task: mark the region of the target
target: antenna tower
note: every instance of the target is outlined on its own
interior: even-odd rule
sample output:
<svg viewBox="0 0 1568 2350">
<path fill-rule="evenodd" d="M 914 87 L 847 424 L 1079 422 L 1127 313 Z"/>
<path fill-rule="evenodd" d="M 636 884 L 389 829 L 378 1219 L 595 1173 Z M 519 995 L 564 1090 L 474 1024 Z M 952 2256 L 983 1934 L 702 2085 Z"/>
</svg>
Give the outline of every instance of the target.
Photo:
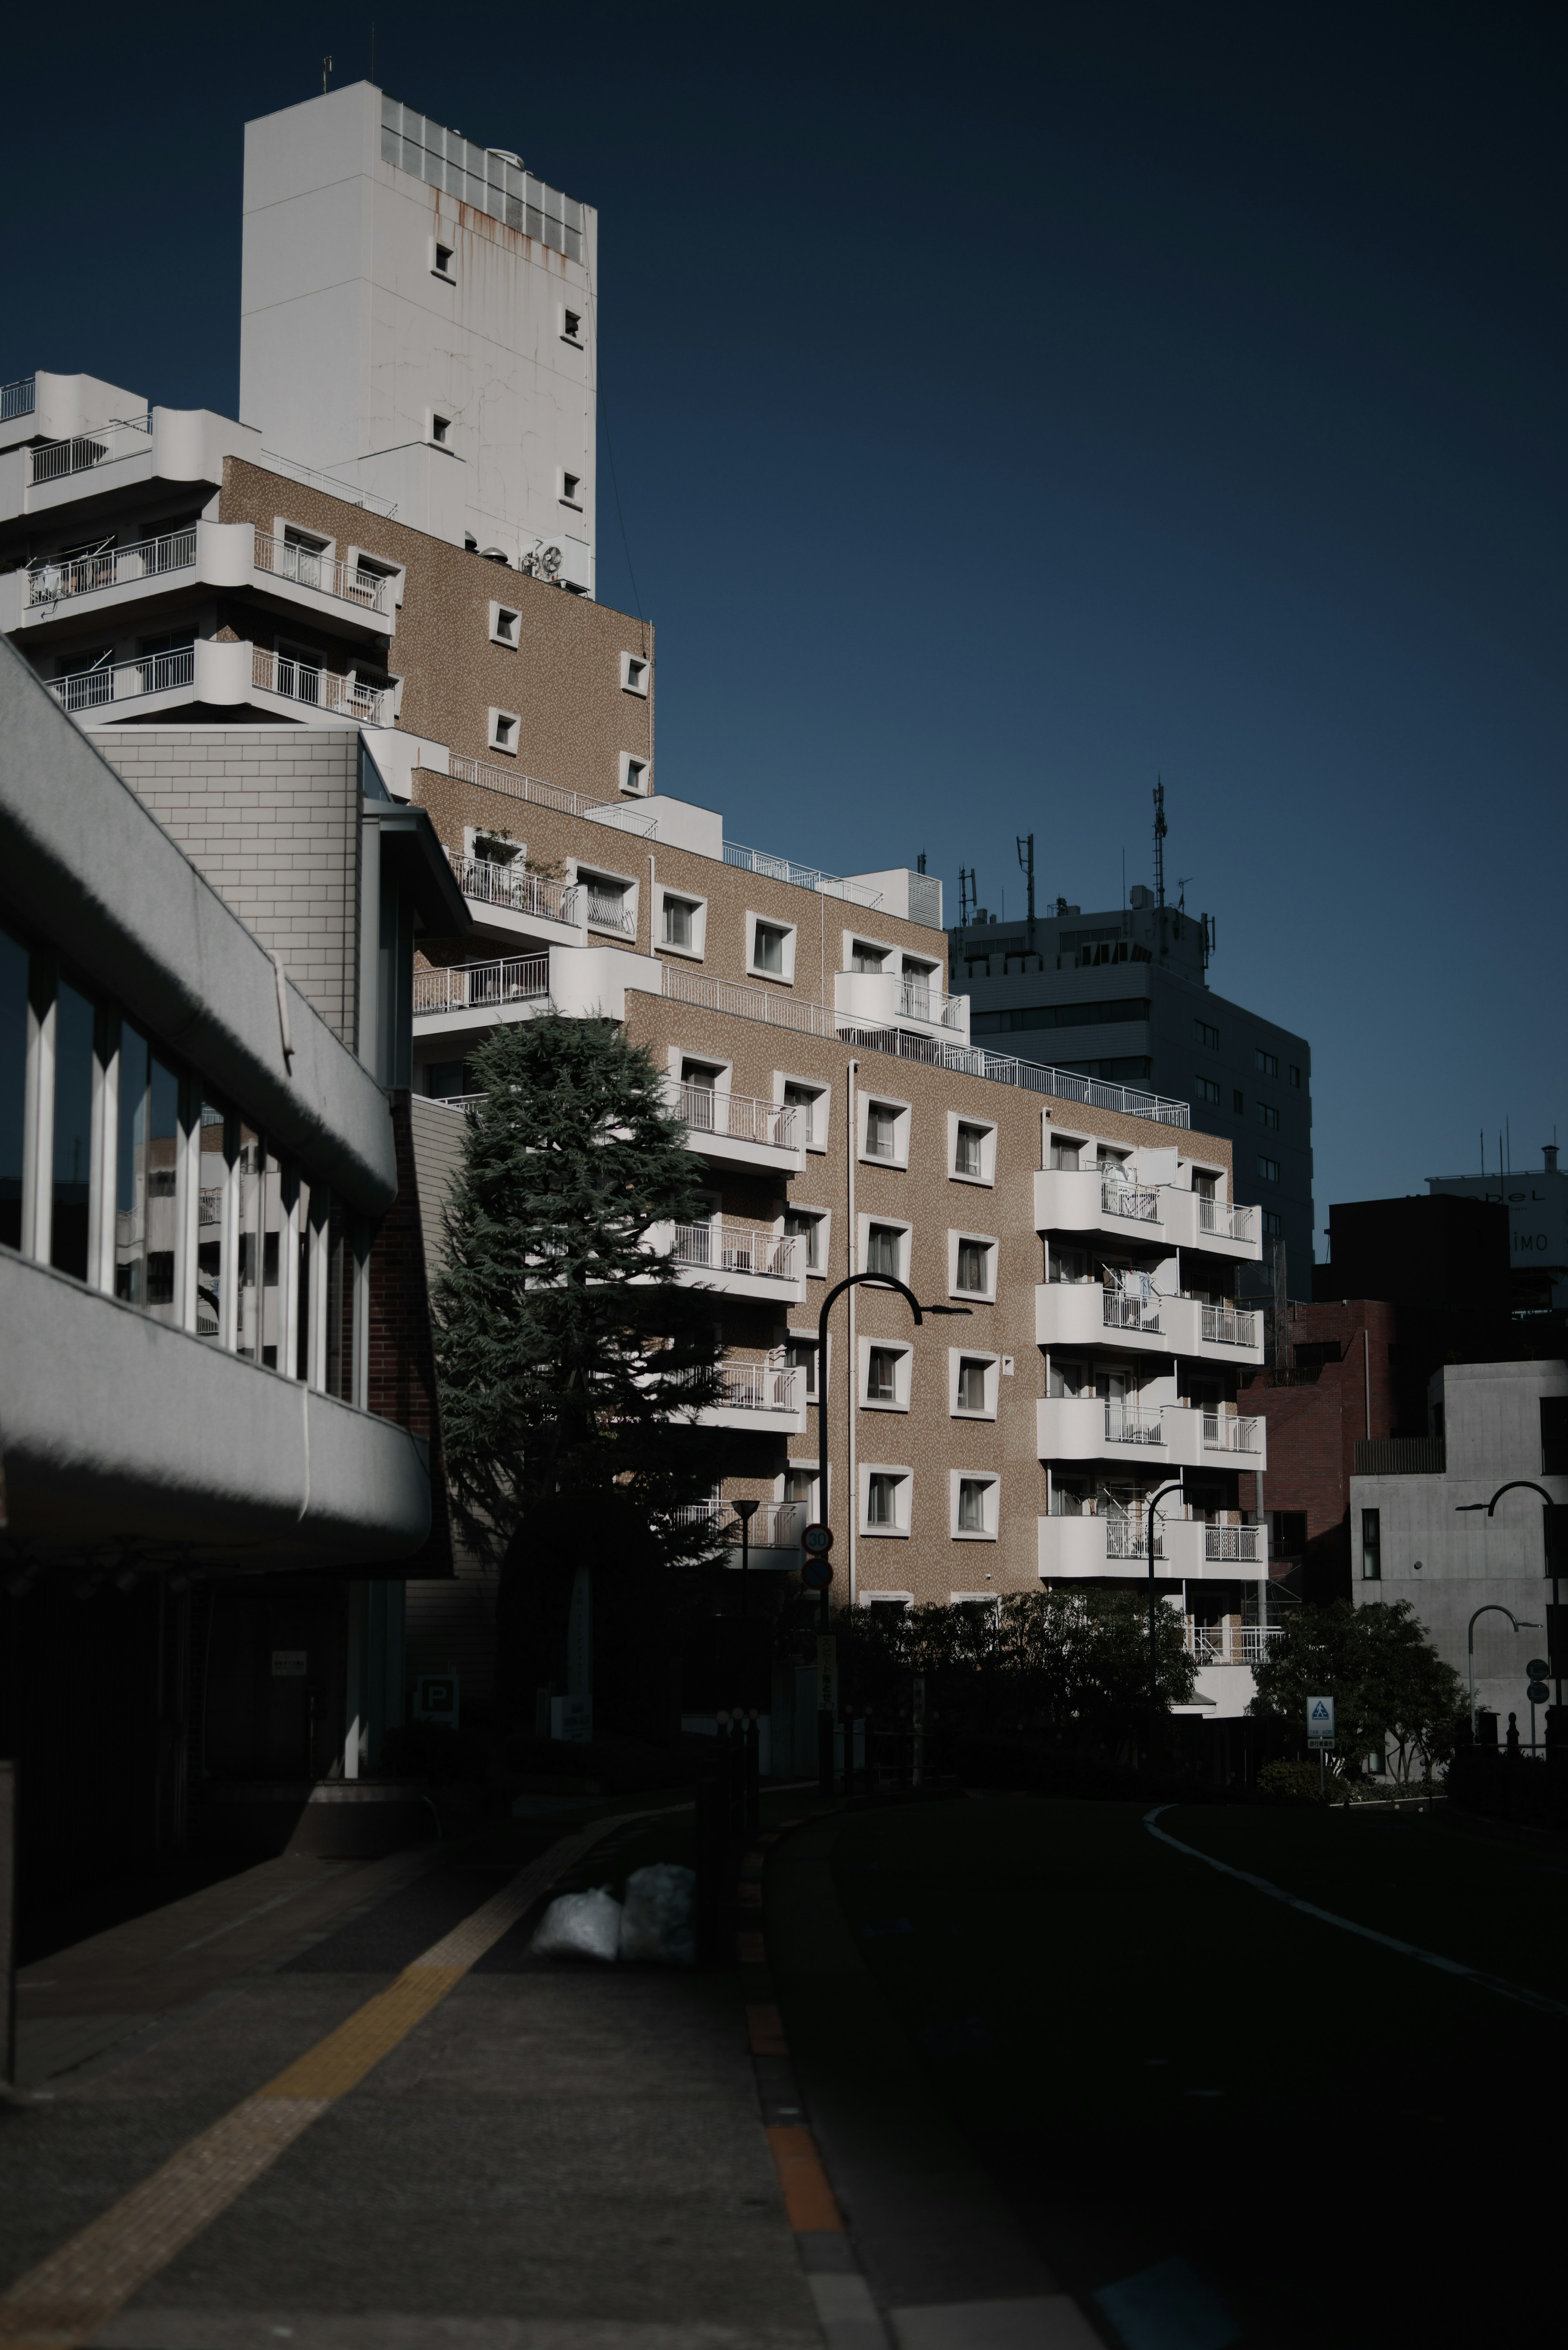
<svg viewBox="0 0 1568 2350">
<path fill-rule="evenodd" d="M 1029 949 L 1033 951 L 1035 932 L 1035 885 L 1034 837 L 1032 833 L 1026 837 L 1015 837 L 1019 865 L 1026 875 L 1027 891 L 1027 937 Z"/>
<path fill-rule="evenodd" d="M 1168 828 L 1165 812 L 1163 781 L 1159 779 L 1154 790 L 1155 818 L 1154 825 L 1154 860 L 1157 902 L 1161 909 L 1165 906 L 1164 845 Z"/>
</svg>

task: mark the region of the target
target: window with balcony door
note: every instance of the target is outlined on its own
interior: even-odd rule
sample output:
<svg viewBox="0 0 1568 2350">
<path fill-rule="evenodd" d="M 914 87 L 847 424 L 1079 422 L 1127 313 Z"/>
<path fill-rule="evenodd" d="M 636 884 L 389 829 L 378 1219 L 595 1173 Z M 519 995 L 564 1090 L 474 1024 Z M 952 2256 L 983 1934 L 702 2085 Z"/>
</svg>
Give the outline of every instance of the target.
<svg viewBox="0 0 1568 2350">
<path fill-rule="evenodd" d="M 885 968 L 888 951 L 863 941 L 855 940 L 851 951 L 851 970 L 857 972 L 880 973 Z"/>
<path fill-rule="evenodd" d="M 866 1249 L 866 1272 L 895 1280 L 903 1278 L 903 1253 L 906 1236 L 905 1229 L 896 1225 L 873 1222 L 867 1227 Z"/>
<path fill-rule="evenodd" d="M 1050 1148 L 1050 1166 L 1053 1170 L 1064 1171 L 1079 1171 L 1083 1144 L 1075 1139 L 1053 1136 Z"/>
<path fill-rule="evenodd" d="M 717 1087 L 720 1077 L 725 1074 L 723 1067 L 684 1056 L 680 1065 L 680 1081 L 682 1091 L 681 1113 L 690 1130 L 712 1133 L 717 1126 Z"/>
<path fill-rule="evenodd" d="M 635 935 L 634 904 L 629 885 L 620 878 L 597 872 L 578 865 L 576 878 L 586 891 L 587 926 L 611 931 L 628 937 Z"/>
</svg>

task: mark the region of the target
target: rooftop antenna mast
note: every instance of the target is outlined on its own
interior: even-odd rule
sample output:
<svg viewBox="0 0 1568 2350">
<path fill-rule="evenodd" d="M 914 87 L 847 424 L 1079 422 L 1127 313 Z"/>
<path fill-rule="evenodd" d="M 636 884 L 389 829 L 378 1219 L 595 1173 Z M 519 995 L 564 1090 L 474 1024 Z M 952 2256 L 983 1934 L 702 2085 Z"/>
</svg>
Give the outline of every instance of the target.
<svg viewBox="0 0 1568 2350">
<path fill-rule="evenodd" d="M 1035 940 L 1035 883 L 1034 837 L 1032 833 L 1025 837 L 1015 837 L 1019 864 L 1025 873 L 1027 887 L 1027 940 L 1029 950 L 1033 951 Z"/>
<path fill-rule="evenodd" d="M 1157 903 L 1162 910 L 1165 904 L 1164 845 L 1168 828 L 1165 813 L 1163 780 L 1159 778 L 1154 790 L 1155 818 L 1154 825 L 1154 861 Z"/>
<path fill-rule="evenodd" d="M 960 927 L 968 927 L 971 914 L 979 910 L 975 869 L 971 867 L 967 869 L 961 866 L 959 874 L 961 895 Z"/>
</svg>

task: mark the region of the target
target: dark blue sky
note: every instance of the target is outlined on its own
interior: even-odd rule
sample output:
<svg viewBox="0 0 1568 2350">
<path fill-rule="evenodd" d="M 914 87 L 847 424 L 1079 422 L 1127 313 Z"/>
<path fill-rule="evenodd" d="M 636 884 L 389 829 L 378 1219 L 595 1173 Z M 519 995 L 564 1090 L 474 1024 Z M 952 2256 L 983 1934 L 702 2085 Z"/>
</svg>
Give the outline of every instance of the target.
<svg viewBox="0 0 1568 2350">
<path fill-rule="evenodd" d="M 985 10 L 375 7 L 380 84 L 600 207 L 602 379 L 640 603 L 659 622 L 659 785 L 724 809 L 731 837 L 846 871 L 928 857 L 955 903 L 958 864 L 974 864 L 986 904 L 1023 908 L 1012 837 L 1034 829 L 1043 892 L 1099 908 L 1150 872 L 1150 786 L 1167 782 L 1169 872 L 1220 926 L 1212 984 L 1308 1036 L 1314 1047 L 1318 1209 L 1471 1169 L 1508 1118 L 1518 1167 L 1567 1118 L 1564 922 L 1563 18 L 1517 7 Z M 12 33 L 13 131 L 1 169 L 15 224 L 0 375 L 83 367 L 172 404 L 235 404 L 242 121 L 319 88 L 324 48 L 345 80 L 369 71 L 369 8 L 245 12 L 78 13 L 67 33 L 36 14 Z M 600 593 L 634 600 L 601 454 Z"/>
</svg>

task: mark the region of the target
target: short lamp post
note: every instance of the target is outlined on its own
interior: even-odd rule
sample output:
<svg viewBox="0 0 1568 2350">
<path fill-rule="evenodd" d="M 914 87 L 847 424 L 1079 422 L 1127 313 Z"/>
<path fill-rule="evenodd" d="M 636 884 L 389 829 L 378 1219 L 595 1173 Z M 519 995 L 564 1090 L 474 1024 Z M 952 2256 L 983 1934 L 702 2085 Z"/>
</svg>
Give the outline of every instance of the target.
<svg viewBox="0 0 1568 2350">
<path fill-rule="evenodd" d="M 1469 1711 L 1472 1738 L 1475 1731 L 1476 1712 L 1474 1692 L 1474 1626 L 1481 1613 L 1499 1612 L 1505 1614 L 1515 1630 L 1542 1627 L 1527 1619 L 1517 1619 L 1502 1603 L 1486 1603 L 1472 1613 L 1469 1618 L 1467 1637 Z"/>
<path fill-rule="evenodd" d="M 732 1500 L 731 1506 L 742 1526 L 742 1563 L 741 1615 L 743 1619 L 749 1616 L 749 1553 L 751 1523 L 761 1504 L 756 1499 Z"/>
<path fill-rule="evenodd" d="M 918 1327 L 927 1316 L 969 1316 L 971 1308 L 939 1303 L 922 1306 L 909 1285 L 892 1274 L 862 1271 L 850 1274 L 829 1289 L 820 1308 L 816 1360 L 819 1425 L 819 1474 L 817 1494 L 818 1519 L 825 1526 L 831 1523 L 828 1509 L 828 1410 L 827 1341 L 829 1312 L 839 1297 L 857 1285 L 868 1283 L 879 1288 L 896 1290 L 908 1303 Z M 833 1792 L 833 1718 L 831 1711 L 818 1707 L 819 1787 L 829 1797 Z M 825 1585 L 820 1595 L 819 1630 L 824 1636 L 829 1631 L 831 1620 L 828 1589 Z M 856 1507 L 856 1495 L 848 1496 L 848 1507 Z"/>
<path fill-rule="evenodd" d="M 1490 1520 L 1503 1495 L 1515 1489 L 1527 1490 L 1538 1494 L 1542 1503 L 1542 1532 L 1546 1570 L 1552 1584 L 1552 1599 L 1549 1613 L 1549 1655 L 1553 1675 L 1554 1702 L 1548 1715 L 1547 1750 L 1549 1762 L 1559 1757 L 1566 1761 L 1563 1686 L 1563 1640 L 1559 1583 L 1562 1567 L 1557 1534 L 1562 1506 L 1542 1486 L 1529 1479 L 1510 1480 L 1495 1492 L 1490 1502 L 1455 1505 L 1459 1513 L 1485 1511 Z M 1471 1682 L 1472 1734 L 1474 1719 L 1472 1669 Z M 1540 1628 L 1532 1624 L 1521 1628 Z"/>
</svg>

